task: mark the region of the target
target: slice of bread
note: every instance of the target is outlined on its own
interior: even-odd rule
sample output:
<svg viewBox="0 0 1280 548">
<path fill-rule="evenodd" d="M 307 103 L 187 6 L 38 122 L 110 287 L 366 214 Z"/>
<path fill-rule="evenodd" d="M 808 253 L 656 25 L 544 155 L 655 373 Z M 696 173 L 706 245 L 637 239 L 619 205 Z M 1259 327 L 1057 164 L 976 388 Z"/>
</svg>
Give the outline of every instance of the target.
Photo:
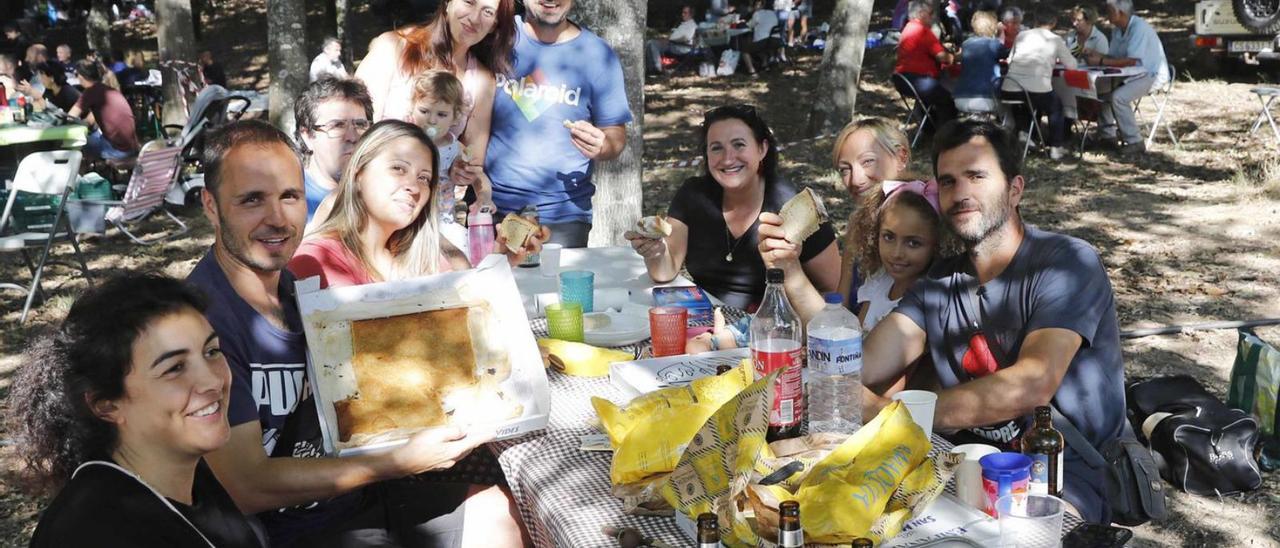
<svg viewBox="0 0 1280 548">
<path fill-rule="evenodd" d="M 671 235 L 672 231 L 672 227 L 665 215 L 658 215 L 645 217 L 636 222 L 635 231 L 645 238 L 654 239 L 660 239 Z"/>
<path fill-rule="evenodd" d="M 509 213 L 503 220 L 498 227 L 498 231 L 506 240 L 506 245 L 513 253 L 521 250 L 525 245 L 529 238 L 540 232 L 539 225 L 514 213 Z"/>
<path fill-rule="evenodd" d="M 810 188 L 805 188 L 785 203 L 780 210 L 779 214 L 783 220 L 782 228 L 788 241 L 794 244 L 799 245 L 818 230 L 822 222 L 826 221 L 827 213 L 820 197 Z"/>
</svg>

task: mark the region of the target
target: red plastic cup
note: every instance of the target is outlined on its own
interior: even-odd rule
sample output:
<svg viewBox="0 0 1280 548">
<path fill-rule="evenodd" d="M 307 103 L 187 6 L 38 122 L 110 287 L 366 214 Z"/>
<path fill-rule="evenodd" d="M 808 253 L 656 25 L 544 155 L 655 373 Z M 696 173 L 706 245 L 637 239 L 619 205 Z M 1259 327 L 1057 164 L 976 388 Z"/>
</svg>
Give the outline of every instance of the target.
<svg viewBox="0 0 1280 548">
<path fill-rule="evenodd" d="M 649 318 L 653 356 L 658 357 L 678 355 L 684 354 L 687 337 L 688 309 L 680 307 L 662 306 L 649 308 Z"/>
</svg>

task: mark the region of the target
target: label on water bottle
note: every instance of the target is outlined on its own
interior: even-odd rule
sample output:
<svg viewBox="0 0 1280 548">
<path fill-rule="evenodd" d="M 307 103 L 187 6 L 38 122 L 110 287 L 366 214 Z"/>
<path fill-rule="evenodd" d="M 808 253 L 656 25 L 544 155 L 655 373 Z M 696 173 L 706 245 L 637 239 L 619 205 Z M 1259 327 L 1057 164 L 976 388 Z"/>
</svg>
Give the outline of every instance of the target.
<svg viewBox="0 0 1280 548">
<path fill-rule="evenodd" d="M 1058 495 L 1059 493 L 1050 492 L 1050 476 L 1056 476 L 1054 483 L 1060 493 L 1062 485 L 1062 454 L 1059 453 L 1051 457 L 1055 460 L 1050 461 L 1051 456 L 1046 454 L 1027 454 L 1032 460 L 1028 491 L 1034 494 L 1043 494 Z"/>
<path fill-rule="evenodd" d="M 770 426 L 792 426 L 800 421 L 799 413 L 803 406 L 803 386 L 802 381 L 804 352 L 798 341 L 776 339 L 763 341 L 752 349 L 754 366 L 757 376 L 763 377 L 778 369 L 783 369 L 774 386 L 774 400 L 769 419 Z"/>
<path fill-rule="evenodd" d="M 808 367 L 814 371 L 829 375 L 846 375 L 860 372 L 862 365 L 862 346 L 861 335 L 836 339 L 813 336 L 808 337 Z"/>
</svg>

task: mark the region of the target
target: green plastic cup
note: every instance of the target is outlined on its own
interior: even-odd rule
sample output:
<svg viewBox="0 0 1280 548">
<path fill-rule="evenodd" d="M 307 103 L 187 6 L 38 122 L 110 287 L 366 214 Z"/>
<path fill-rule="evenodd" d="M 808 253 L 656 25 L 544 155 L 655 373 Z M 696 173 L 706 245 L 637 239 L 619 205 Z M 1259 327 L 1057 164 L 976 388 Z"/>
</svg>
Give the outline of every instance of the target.
<svg viewBox="0 0 1280 548">
<path fill-rule="evenodd" d="M 582 304 L 575 302 L 566 302 L 547 305 L 546 310 L 550 338 L 574 342 L 584 342 L 583 309 Z"/>
</svg>

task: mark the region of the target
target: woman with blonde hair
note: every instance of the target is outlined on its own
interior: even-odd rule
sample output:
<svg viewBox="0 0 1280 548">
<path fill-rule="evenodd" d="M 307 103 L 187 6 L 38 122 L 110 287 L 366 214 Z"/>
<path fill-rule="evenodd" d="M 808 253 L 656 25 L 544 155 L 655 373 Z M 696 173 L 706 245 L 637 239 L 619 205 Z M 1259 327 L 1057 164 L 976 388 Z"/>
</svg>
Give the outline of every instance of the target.
<svg viewBox="0 0 1280 548">
<path fill-rule="evenodd" d="M 978 11 L 971 18 L 973 33 L 962 45 L 961 59 L 962 71 L 953 93 L 957 110 L 964 113 L 993 112 L 997 111 L 996 88 L 1000 81 L 999 60 L 1009 56 L 1009 51 L 997 37 L 999 30 L 999 24 L 994 12 Z"/>
<path fill-rule="evenodd" d="M 317 211 L 317 219 L 323 219 L 294 254 L 288 266 L 298 279 L 320 275 L 321 287 L 346 286 L 409 278 L 470 268 L 467 258 L 458 248 L 440 236 L 437 193 L 440 177 L 436 167 L 439 152 L 430 138 L 418 126 L 397 120 L 384 120 L 371 127 L 357 143 L 338 186 Z M 525 253 L 540 249 L 540 241 L 534 237 L 520 253 L 511 253 L 501 239 L 495 247 L 510 255 L 513 265 L 523 260 Z"/>
<path fill-rule="evenodd" d="M 859 204 L 878 194 L 886 181 L 913 180 L 908 173 L 911 152 L 908 138 L 893 122 L 882 118 L 868 117 L 849 122 L 838 135 L 833 148 L 833 160 L 850 198 Z M 805 274 L 798 261 L 799 245 L 785 239 L 780 216 L 772 213 L 761 213 L 759 229 L 759 251 L 767 267 L 783 268 L 786 273 L 786 290 L 789 299 L 802 319 L 806 322 L 825 306 L 823 296 Z M 856 295 L 866 273 L 859 272 L 855 262 L 862 246 L 853 229 L 857 224 L 854 211 L 843 239 L 840 280 L 836 289 L 843 295 L 846 306 L 856 311 Z"/>
</svg>

